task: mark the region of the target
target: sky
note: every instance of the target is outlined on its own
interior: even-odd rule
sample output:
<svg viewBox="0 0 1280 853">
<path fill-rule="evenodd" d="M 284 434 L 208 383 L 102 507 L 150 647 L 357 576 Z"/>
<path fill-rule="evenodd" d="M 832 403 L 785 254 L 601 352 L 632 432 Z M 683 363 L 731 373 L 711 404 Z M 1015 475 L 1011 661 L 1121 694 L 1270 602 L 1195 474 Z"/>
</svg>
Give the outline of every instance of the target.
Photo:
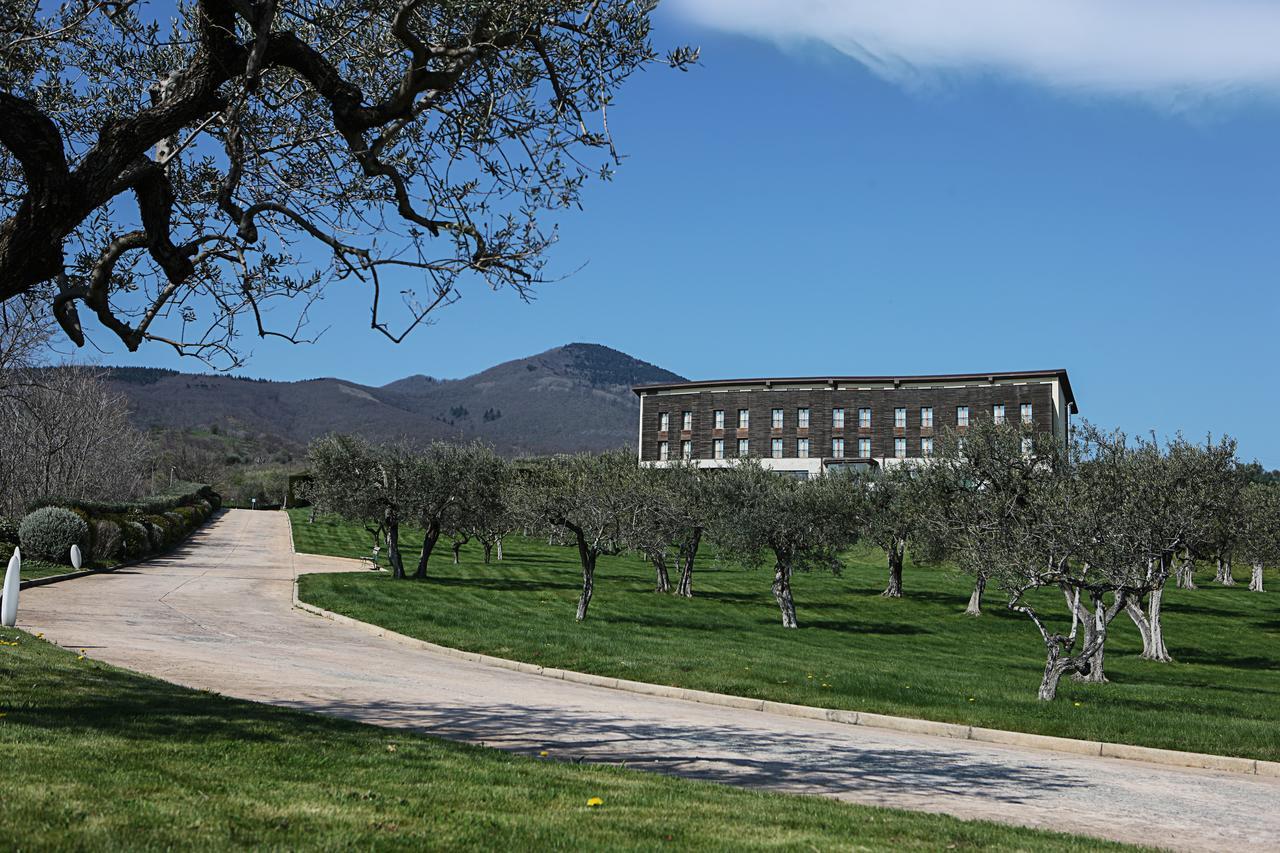
<svg viewBox="0 0 1280 853">
<path fill-rule="evenodd" d="M 566 278 L 543 288 L 531 304 L 475 283 L 431 325 L 395 346 L 368 328 L 364 293 L 337 287 L 313 312 L 313 329 L 328 329 L 313 346 L 256 341 L 242 374 L 287 380 L 333 376 L 376 386 L 417 372 L 450 379 L 577 340 L 604 344 L 691 378 L 1069 370 L 1083 418 L 1134 433 L 1234 434 L 1242 457 L 1280 468 L 1280 405 L 1276 382 L 1280 205 L 1280 3 L 1269 0 L 1044 0 L 973 0 L 962 7 L 940 0 L 669 0 L 655 15 L 657 46 L 698 45 L 701 63 L 686 74 L 655 66 L 626 83 L 609 124 L 627 159 L 612 182 L 588 188 L 584 210 L 565 217 L 550 269 Z M 98 356 L 105 363 L 199 369 L 154 345 Z"/>
</svg>

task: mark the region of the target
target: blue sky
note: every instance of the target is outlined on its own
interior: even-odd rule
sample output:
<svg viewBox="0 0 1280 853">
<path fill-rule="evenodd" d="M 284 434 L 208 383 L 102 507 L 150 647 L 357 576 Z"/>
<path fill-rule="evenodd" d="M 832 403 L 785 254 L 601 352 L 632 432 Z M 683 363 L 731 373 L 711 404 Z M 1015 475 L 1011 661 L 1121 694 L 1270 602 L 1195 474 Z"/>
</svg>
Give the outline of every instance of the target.
<svg viewBox="0 0 1280 853">
<path fill-rule="evenodd" d="M 1027 33 L 1009 32 L 1006 44 L 951 36 L 945 27 L 916 34 L 907 23 L 840 15 L 860 4 L 800 3 L 784 42 L 767 37 L 783 3 L 743 0 L 756 14 L 731 15 L 726 1 L 681 0 L 657 13 L 656 42 L 700 44 L 703 63 L 688 74 L 653 67 L 627 84 L 609 123 L 627 159 L 614 181 L 588 190 L 585 211 L 566 217 L 551 269 L 572 276 L 544 288 L 532 305 L 477 285 L 398 347 L 368 329 L 364 294 L 334 289 L 313 314 L 316 327 L 331 327 L 315 346 L 257 343 L 244 374 L 287 380 L 331 375 L 378 385 L 415 372 L 452 378 L 572 341 L 600 342 L 690 377 L 919 373 L 1068 368 L 1085 418 L 1132 431 L 1228 432 L 1240 438 L 1242 455 L 1280 468 L 1275 337 L 1280 220 L 1280 74 L 1248 45 L 1180 63 L 1163 57 L 1119 61 L 1082 33 L 1095 55 L 1048 35 L 1029 53 Z M 150 345 L 134 356 L 112 352 L 101 361 L 197 369 Z"/>
</svg>

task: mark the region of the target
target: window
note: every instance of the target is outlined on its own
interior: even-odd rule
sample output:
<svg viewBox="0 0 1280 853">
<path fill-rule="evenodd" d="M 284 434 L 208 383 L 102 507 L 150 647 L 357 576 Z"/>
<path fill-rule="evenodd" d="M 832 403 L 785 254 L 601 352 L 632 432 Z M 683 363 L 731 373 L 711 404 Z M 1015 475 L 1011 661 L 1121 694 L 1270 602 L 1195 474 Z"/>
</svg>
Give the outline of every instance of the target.
<svg viewBox="0 0 1280 853">
<path fill-rule="evenodd" d="M 1024 455 L 1028 456 L 1032 455 L 1034 449 L 1033 444 L 1033 438 L 1026 436 L 1021 439 L 1021 451 Z"/>
<path fill-rule="evenodd" d="M 872 410 L 869 408 L 859 408 L 858 413 L 858 425 L 860 429 L 871 429 L 871 422 Z"/>
<path fill-rule="evenodd" d="M 933 407 L 922 407 L 920 410 L 920 425 L 922 429 L 933 429 Z"/>
<path fill-rule="evenodd" d="M 844 438 L 832 438 L 832 458 L 844 458 Z"/>
<path fill-rule="evenodd" d="M 749 409 L 738 409 L 738 429 L 745 429 L 749 427 Z"/>
<path fill-rule="evenodd" d="M 772 411 L 772 417 L 771 424 L 773 429 L 781 429 L 783 426 L 783 409 L 779 408 L 774 408 Z"/>
<path fill-rule="evenodd" d="M 809 438 L 800 438 L 797 442 L 797 456 L 800 458 L 809 458 Z"/>
<path fill-rule="evenodd" d="M 749 454 L 749 439 L 738 439 L 738 456 L 746 458 Z"/>
<path fill-rule="evenodd" d="M 693 456 L 692 441 L 688 440 L 681 441 L 681 454 L 683 459 L 687 460 L 691 460 Z"/>
<path fill-rule="evenodd" d="M 809 420 L 810 410 L 807 408 L 800 408 L 797 412 L 797 426 L 801 429 L 809 429 Z"/>
<path fill-rule="evenodd" d="M 774 438 L 771 442 L 771 454 L 772 458 L 779 459 L 783 457 L 783 440 L 779 438 Z"/>
<path fill-rule="evenodd" d="M 907 446 L 906 438 L 896 438 L 894 442 L 894 448 L 895 458 L 902 459 L 906 458 Z"/>
<path fill-rule="evenodd" d="M 836 429 L 844 429 L 845 411 L 843 408 L 834 408 L 832 411 L 832 427 Z"/>
<path fill-rule="evenodd" d="M 660 441 L 658 444 L 658 457 L 660 461 L 667 461 L 669 458 L 669 443 L 665 441 Z"/>
<path fill-rule="evenodd" d="M 725 414 L 724 410 L 715 410 L 714 415 L 714 429 L 723 430 L 725 422 Z"/>
<path fill-rule="evenodd" d="M 925 437 L 921 439 L 921 456 L 926 458 L 932 456 L 933 452 L 933 437 Z"/>
<path fill-rule="evenodd" d="M 1005 413 L 1005 406 L 1002 404 L 995 404 L 993 407 L 993 419 L 995 424 L 1003 424 L 1006 422 Z"/>
<path fill-rule="evenodd" d="M 895 408 L 894 415 L 894 423 L 895 429 L 905 429 L 907 425 L 907 412 L 906 408 Z"/>
<path fill-rule="evenodd" d="M 957 427 L 967 427 L 969 423 L 970 410 L 968 406 L 959 406 L 957 409 Z"/>
<path fill-rule="evenodd" d="M 688 432 L 692 430 L 692 411 L 684 411 L 682 414 L 682 425 L 681 427 L 682 431 Z"/>
<path fill-rule="evenodd" d="M 1031 424 L 1033 420 L 1033 404 L 1025 403 L 1020 405 L 1020 419 L 1023 424 Z"/>
<path fill-rule="evenodd" d="M 871 440 L 869 439 L 863 438 L 858 440 L 858 454 L 859 458 L 871 458 L 872 456 Z"/>
<path fill-rule="evenodd" d="M 665 412 L 661 412 L 659 415 L 659 432 L 667 432 L 669 428 L 669 413 Z"/>
<path fill-rule="evenodd" d="M 713 457 L 716 459 L 724 459 L 725 453 L 725 444 L 724 439 L 713 439 Z"/>
</svg>

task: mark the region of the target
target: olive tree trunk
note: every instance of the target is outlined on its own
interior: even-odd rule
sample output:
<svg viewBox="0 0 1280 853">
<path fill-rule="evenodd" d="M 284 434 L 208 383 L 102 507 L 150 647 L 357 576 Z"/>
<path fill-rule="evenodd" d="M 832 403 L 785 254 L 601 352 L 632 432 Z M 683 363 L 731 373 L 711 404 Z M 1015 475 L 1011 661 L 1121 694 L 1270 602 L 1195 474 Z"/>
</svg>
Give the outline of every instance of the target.
<svg viewBox="0 0 1280 853">
<path fill-rule="evenodd" d="M 1149 594 L 1146 612 L 1144 612 L 1141 599 L 1131 599 L 1126 604 L 1126 610 L 1141 634 L 1143 645 L 1142 658 L 1159 662 L 1172 662 L 1173 660 L 1166 647 L 1163 638 L 1161 618 L 1161 611 L 1163 588 L 1157 588 Z"/>
<path fill-rule="evenodd" d="M 1073 675 L 1073 680 L 1084 683 L 1106 683 L 1105 670 L 1105 643 L 1098 643 L 1098 637 L 1105 634 L 1106 609 L 1099 600 L 1092 613 L 1081 603 L 1068 586 L 1063 585 L 1062 590 L 1066 599 L 1068 608 L 1075 610 L 1075 616 L 1084 628 L 1084 648 L 1097 648 L 1090 659 L 1087 671 L 1076 671 Z"/>
<path fill-rule="evenodd" d="M 468 540 L 454 540 L 452 544 L 453 562 L 454 565 L 460 565 L 460 550 L 465 545 Z"/>
<path fill-rule="evenodd" d="M 1178 588 L 1189 589 L 1197 589 L 1194 578 L 1195 572 L 1195 559 L 1188 553 L 1183 556 L 1183 558 L 1176 573 L 1176 584 Z"/>
<path fill-rule="evenodd" d="M 404 579 L 406 575 L 399 545 L 399 521 L 393 517 L 387 519 L 386 528 L 386 540 L 388 548 L 388 559 L 391 566 L 393 579 Z"/>
<path fill-rule="evenodd" d="M 781 611 L 783 628 L 796 628 L 797 624 L 795 608 L 791 587 L 791 568 L 789 560 L 779 559 L 776 564 L 772 590 Z"/>
<path fill-rule="evenodd" d="M 427 568 L 431 555 L 440 535 L 439 523 L 433 522 L 428 525 L 424 531 L 424 540 L 415 574 L 415 579 L 423 579 L 427 577 Z"/>
<path fill-rule="evenodd" d="M 692 584 L 692 576 L 695 559 L 699 549 L 702 532 L 701 528 L 696 528 L 691 539 L 681 548 L 679 556 L 681 567 L 681 573 L 676 592 L 679 596 L 689 598 L 693 597 Z"/>
<path fill-rule="evenodd" d="M 1235 581 L 1232 573 L 1232 562 L 1230 556 L 1219 555 L 1216 559 L 1217 568 L 1215 575 L 1215 581 L 1225 586 L 1230 587 L 1235 585 Z"/>
<path fill-rule="evenodd" d="M 964 614 L 971 616 L 980 616 L 982 599 L 986 587 L 987 579 L 986 574 L 978 573 L 974 588 Z"/>
<path fill-rule="evenodd" d="M 667 593 L 671 591 L 671 584 L 666 562 L 666 555 L 656 555 L 653 560 L 656 574 L 656 581 L 655 592 L 660 593 Z"/>
<path fill-rule="evenodd" d="M 482 540 L 483 554 L 483 559 L 485 564 L 491 564 L 493 545 L 491 540 L 487 538 Z"/>
<path fill-rule="evenodd" d="M 902 594 L 902 573 L 905 548 L 905 542 L 899 539 L 895 539 L 886 553 L 889 567 L 889 578 L 888 585 L 882 594 L 883 597 L 900 598 Z"/>
<path fill-rule="evenodd" d="M 1260 592 L 1264 592 L 1263 581 L 1263 565 L 1259 562 L 1252 563 L 1252 572 L 1249 587 L 1249 591 Z"/>
<path fill-rule="evenodd" d="M 579 534 L 578 539 L 578 546 L 582 571 L 582 588 L 577 608 L 576 621 L 581 622 L 586 618 L 587 611 L 594 592 L 594 575 L 598 553 L 587 546 L 584 538 Z"/>
<path fill-rule="evenodd" d="M 504 559 L 504 537 L 500 536 L 497 537 L 495 542 L 496 556 L 496 560 L 500 562 Z"/>
</svg>

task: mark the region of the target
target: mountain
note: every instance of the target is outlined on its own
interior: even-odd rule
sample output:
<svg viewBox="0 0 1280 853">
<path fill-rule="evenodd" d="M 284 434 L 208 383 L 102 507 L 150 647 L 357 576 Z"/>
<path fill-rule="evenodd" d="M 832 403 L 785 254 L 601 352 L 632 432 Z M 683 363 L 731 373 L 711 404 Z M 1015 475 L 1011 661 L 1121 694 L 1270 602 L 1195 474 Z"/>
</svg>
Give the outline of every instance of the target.
<svg viewBox="0 0 1280 853">
<path fill-rule="evenodd" d="M 135 423 L 139 428 L 256 437 L 259 443 L 275 442 L 298 449 L 312 438 L 330 432 L 355 432 L 376 440 L 411 438 L 479 439 L 510 455 L 610 449 L 635 443 L 638 408 L 632 385 L 683 380 L 678 375 L 604 346 L 577 342 L 522 359 L 506 362 L 464 379 L 444 380 L 416 374 L 376 388 L 329 377 L 299 382 L 278 382 L 219 375 L 191 374 L 155 368 L 105 368 L 108 383 L 128 399 Z"/>
</svg>

